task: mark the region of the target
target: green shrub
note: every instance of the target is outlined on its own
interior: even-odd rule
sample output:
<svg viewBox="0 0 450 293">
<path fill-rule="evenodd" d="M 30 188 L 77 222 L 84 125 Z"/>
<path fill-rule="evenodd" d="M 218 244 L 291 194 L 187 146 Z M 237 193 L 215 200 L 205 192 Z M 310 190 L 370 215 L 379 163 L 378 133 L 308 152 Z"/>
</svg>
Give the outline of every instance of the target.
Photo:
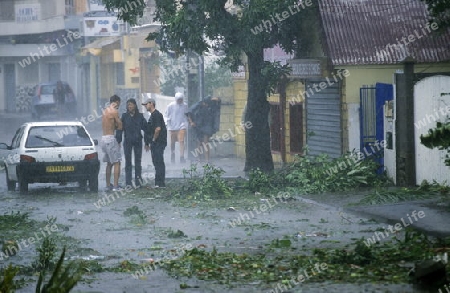
<svg viewBox="0 0 450 293">
<path fill-rule="evenodd" d="M 0 292 L 5 293 L 10 293 L 14 292 L 15 289 L 17 289 L 16 285 L 14 281 L 14 278 L 19 271 L 19 267 L 13 267 L 10 263 L 7 268 L 3 270 L 2 277 L 0 274 Z"/>
<path fill-rule="evenodd" d="M 247 183 L 247 188 L 252 192 L 264 192 L 273 189 L 275 181 L 276 181 L 273 173 L 268 174 L 262 171 L 258 168 L 259 169 L 251 170 L 248 175 L 249 179 Z"/>
<path fill-rule="evenodd" d="M 328 155 L 323 154 L 316 157 L 306 156 L 300 157 L 299 155 L 294 162 L 288 168 L 286 175 L 286 184 L 300 193 L 317 193 L 339 191 L 343 191 L 362 186 L 371 186 L 380 184 L 384 180 L 376 172 L 379 166 L 372 157 L 361 160 L 356 160 L 356 154 L 348 154 L 332 160 Z"/>
<path fill-rule="evenodd" d="M 232 189 L 225 180 L 221 177 L 225 172 L 222 168 L 214 167 L 213 165 L 207 164 L 203 166 L 203 173 L 200 175 L 197 169 L 197 165 L 193 163 L 189 169 L 183 169 L 183 173 L 184 177 L 187 181 L 182 186 L 178 194 L 180 196 L 201 200 L 208 200 L 226 198 L 231 197 Z"/>
<path fill-rule="evenodd" d="M 36 293 L 66 293 L 71 291 L 76 285 L 82 276 L 82 272 L 83 268 L 80 262 L 72 261 L 67 265 L 63 267 L 64 258 L 65 254 L 65 248 L 63 248 L 61 255 L 53 271 L 52 275 L 46 284 L 43 284 L 45 279 L 46 271 L 45 269 L 40 272 L 38 282 L 36 286 Z"/>
</svg>

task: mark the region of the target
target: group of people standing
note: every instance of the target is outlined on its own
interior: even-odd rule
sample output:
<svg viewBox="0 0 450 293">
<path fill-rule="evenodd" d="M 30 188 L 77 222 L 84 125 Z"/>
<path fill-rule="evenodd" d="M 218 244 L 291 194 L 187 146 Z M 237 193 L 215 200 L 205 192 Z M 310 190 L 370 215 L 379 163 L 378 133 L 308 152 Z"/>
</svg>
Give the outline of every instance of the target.
<svg viewBox="0 0 450 293">
<path fill-rule="evenodd" d="M 102 132 L 101 147 L 104 154 L 103 160 L 106 164 L 106 183 L 107 189 L 113 191 L 120 190 L 119 182 L 121 162 L 121 145 L 123 140 L 123 145 L 125 160 L 125 182 L 127 186 L 132 186 L 132 155 L 134 152 L 135 173 L 134 171 L 135 186 L 140 187 L 142 183 L 142 154 L 143 150 L 142 139 L 144 139 L 144 148 L 146 152 L 150 151 L 155 171 L 155 187 L 165 187 L 165 172 L 164 151 L 167 145 L 167 130 L 170 134 L 171 162 L 175 164 L 175 144 L 179 141 L 180 155 L 180 163 L 185 163 L 185 142 L 186 132 L 189 124 L 195 130 L 198 144 L 207 143 L 210 137 L 219 129 L 220 115 L 220 98 L 214 98 L 208 97 L 189 108 L 184 101 L 184 94 L 176 93 L 174 102 L 170 103 L 165 112 L 167 126 L 162 113 L 156 109 L 156 101 L 152 98 L 145 99 L 142 104 L 150 114 L 148 122 L 142 113 L 140 113 L 135 99 L 129 99 L 126 103 L 126 111 L 120 118 L 118 110 L 121 102 L 121 98 L 114 94 L 110 99 L 110 104 L 105 110 L 102 117 Z M 209 162 L 209 150 L 205 150 L 205 160 Z M 110 182 L 113 175 L 113 183 Z"/>
</svg>

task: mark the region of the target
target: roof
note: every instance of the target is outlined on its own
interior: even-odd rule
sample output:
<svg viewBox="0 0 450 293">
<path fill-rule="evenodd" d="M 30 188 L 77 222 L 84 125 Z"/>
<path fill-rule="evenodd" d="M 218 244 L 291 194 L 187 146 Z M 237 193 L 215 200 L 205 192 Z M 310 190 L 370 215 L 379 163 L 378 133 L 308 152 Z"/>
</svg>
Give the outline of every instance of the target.
<svg viewBox="0 0 450 293">
<path fill-rule="evenodd" d="M 88 52 L 95 56 L 97 56 L 101 54 L 102 48 L 120 41 L 120 37 L 100 37 L 100 38 L 86 45 L 82 48 L 82 56 L 86 56 Z"/>
<path fill-rule="evenodd" d="M 432 63 L 450 61 L 450 29 L 441 35 L 436 35 L 437 24 L 430 26 L 428 22 L 428 13 L 426 5 L 421 0 L 320 0 L 319 9 L 329 56 L 333 65 L 391 64 L 399 63 L 408 56 L 413 57 L 417 63 Z"/>
<path fill-rule="evenodd" d="M 106 46 L 114 43 L 120 40 L 120 37 L 102 37 L 84 46 L 83 48 L 87 49 L 92 48 L 102 48 Z"/>
<path fill-rule="evenodd" d="M 28 126 L 32 127 L 37 126 L 83 126 L 82 122 L 78 121 L 41 121 L 37 122 L 27 122 L 22 125 L 23 126 Z"/>
</svg>

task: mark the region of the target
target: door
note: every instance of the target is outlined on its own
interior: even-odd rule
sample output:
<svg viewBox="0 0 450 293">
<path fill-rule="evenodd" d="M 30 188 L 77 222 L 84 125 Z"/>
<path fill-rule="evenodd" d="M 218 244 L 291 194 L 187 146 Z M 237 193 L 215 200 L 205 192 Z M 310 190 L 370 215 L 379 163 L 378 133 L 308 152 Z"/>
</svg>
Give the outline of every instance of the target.
<svg viewBox="0 0 450 293">
<path fill-rule="evenodd" d="M 5 73 L 4 78 L 5 89 L 6 109 L 7 112 L 16 112 L 16 102 L 15 104 L 16 89 L 15 64 L 6 64 L 5 63 L 4 68 Z"/>
<path fill-rule="evenodd" d="M 271 151 L 276 152 L 280 152 L 281 150 L 281 143 L 282 139 L 284 139 L 281 134 L 281 109 L 279 104 L 271 103 L 270 106 L 269 127 L 270 125 L 270 139 Z"/>
<path fill-rule="evenodd" d="M 414 133 L 416 164 L 416 184 L 420 184 L 424 179 L 431 183 L 434 179 L 439 183 L 450 183 L 450 167 L 445 166 L 444 162 L 446 154 L 445 150 L 431 149 L 427 148 L 420 143 L 420 135 L 427 133 L 430 128 L 435 128 L 438 121 L 443 122 L 448 121 L 447 116 L 450 116 L 450 76 L 431 76 L 423 79 L 416 84 L 414 88 Z"/>
<path fill-rule="evenodd" d="M 289 110 L 289 114 L 290 136 L 289 134 L 290 140 L 290 153 L 301 154 L 303 150 L 303 104 L 299 103 L 299 104 L 290 105 Z"/>
<path fill-rule="evenodd" d="M 20 161 L 20 157 L 21 151 L 20 147 L 22 139 L 24 135 L 25 128 L 26 127 L 22 126 L 17 131 L 13 138 L 11 145 L 11 150 L 9 151 L 7 163 L 7 167 L 9 175 L 11 180 L 17 181 L 18 179 L 16 169 Z"/>
<path fill-rule="evenodd" d="M 378 143 L 384 140 L 384 108 L 385 102 L 393 100 L 393 86 L 390 84 L 376 83 L 375 87 L 364 87 L 360 89 L 360 151 L 363 152 L 366 156 L 370 156 L 376 160 L 380 166 L 377 173 L 382 174 L 384 164 L 383 151 L 378 147 Z"/>
<path fill-rule="evenodd" d="M 305 87 L 307 89 L 306 106 L 306 121 L 307 135 L 306 142 L 308 149 L 308 154 L 315 156 L 322 154 L 327 154 L 332 158 L 336 158 L 342 155 L 342 141 L 341 110 L 340 83 L 334 83 L 324 79 L 319 80 L 307 80 Z M 322 83 L 328 84 L 326 87 L 318 91 L 317 86 Z M 313 88 L 317 89 L 314 92 Z"/>
</svg>

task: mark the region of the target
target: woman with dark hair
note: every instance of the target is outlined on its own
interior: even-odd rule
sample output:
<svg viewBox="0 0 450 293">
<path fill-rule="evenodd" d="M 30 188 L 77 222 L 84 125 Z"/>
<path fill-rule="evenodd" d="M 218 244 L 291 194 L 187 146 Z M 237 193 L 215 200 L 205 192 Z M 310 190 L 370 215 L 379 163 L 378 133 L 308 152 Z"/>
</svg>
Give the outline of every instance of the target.
<svg viewBox="0 0 450 293">
<path fill-rule="evenodd" d="M 122 141 L 122 132 L 124 133 L 124 143 L 125 169 L 125 178 L 127 186 L 132 186 L 132 153 L 134 150 L 135 178 L 135 187 L 140 187 L 142 183 L 141 172 L 142 174 L 142 167 L 141 163 L 142 159 L 142 147 L 143 149 L 142 140 L 143 136 L 142 135 L 141 130 L 145 132 L 147 126 L 147 122 L 142 113 L 139 112 L 135 99 L 131 98 L 126 102 L 127 112 L 122 114 L 121 118 L 123 127 L 122 131 L 116 131 L 116 138 L 119 143 Z"/>
</svg>

